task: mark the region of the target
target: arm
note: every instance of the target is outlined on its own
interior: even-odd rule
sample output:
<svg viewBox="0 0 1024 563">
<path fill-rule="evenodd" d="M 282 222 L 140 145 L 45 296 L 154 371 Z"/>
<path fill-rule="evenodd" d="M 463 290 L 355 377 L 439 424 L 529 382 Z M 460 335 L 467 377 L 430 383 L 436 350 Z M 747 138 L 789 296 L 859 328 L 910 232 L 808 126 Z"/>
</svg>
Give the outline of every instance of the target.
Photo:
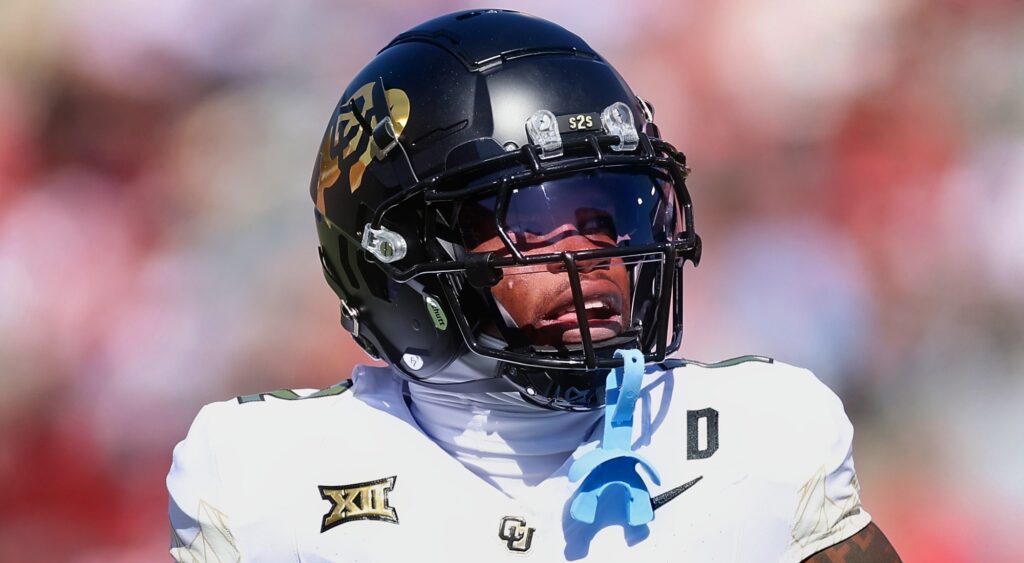
<svg viewBox="0 0 1024 563">
<path fill-rule="evenodd" d="M 874 523 L 870 523 L 858 533 L 843 541 L 819 552 L 804 560 L 804 563 L 903 563 L 891 544 L 883 533 Z"/>
</svg>

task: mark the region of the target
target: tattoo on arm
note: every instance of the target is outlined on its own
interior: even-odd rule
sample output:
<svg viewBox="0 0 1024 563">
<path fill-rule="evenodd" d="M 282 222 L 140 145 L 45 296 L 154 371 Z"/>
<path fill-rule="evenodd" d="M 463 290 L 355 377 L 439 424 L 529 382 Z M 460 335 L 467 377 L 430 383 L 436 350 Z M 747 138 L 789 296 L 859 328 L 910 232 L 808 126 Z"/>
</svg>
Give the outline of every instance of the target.
<svg viewBox="0 0 1024 563">
<path fill-rule="evenodd" d="M 804 561 L 804 563 L 903 563 L 892 545 L 881 531 L 874 523 L 870 523 L 862 530 L 853 536 L 814 555 Z"/>
</svg>

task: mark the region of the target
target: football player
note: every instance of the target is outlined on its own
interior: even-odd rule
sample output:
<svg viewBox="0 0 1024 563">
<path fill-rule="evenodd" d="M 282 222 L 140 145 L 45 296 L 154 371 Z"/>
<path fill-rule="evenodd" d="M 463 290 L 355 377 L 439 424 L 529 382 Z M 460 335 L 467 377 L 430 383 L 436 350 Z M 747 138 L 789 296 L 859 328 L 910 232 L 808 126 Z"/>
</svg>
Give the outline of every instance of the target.
<svg viewBox="0 0 1024 563">
<path fill-rule="evenodd" d="M 898 556 L 861 506 L 851 452 L 852 428 L 837 397 L 808 371 L 758 356 L 707 364 L 680 359 L 683 263 L 701 259 L 683 154 L 660 137 L 651 104 L 636 96 L 609 63 L 575 35 L 548 21 L 508 11 L 480 10 L 445 15 L 398 35 L 356 76 L 333 111 L 319 148 L 311 184 L 323 273 L 340 300 L 342 325 L 371 357 L 386 360 L 387 367 L 357 367 L 351 380 L 317 392 L 275 391 L 208 405 L 198 414 L 185 440 L 176 447 L 169 479 L 172 554 L 178 561 L 494 561 L 517 556 L 533 560 L 654 561 L 899 561 Z"/>
</svg>

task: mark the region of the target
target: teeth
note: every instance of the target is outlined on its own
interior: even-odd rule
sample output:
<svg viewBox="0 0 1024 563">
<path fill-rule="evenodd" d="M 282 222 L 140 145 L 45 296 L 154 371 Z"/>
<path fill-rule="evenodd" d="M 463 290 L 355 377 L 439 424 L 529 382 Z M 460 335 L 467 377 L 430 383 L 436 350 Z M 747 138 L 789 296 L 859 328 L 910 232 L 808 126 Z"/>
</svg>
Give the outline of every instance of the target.
<svg viewBox="0 0 1024 563">
<path fill-rule="evenodd" d="M 611 310 L 613 309 L 612 305 L 605 300 L 601 299 L 594 299 L 584 302 L 584 310 L 589 311 L 601 309 L 606 309 Z M 551 316 L 555 317 L 559 317 L 576 311 L 574 305 L 570 304 L 563 308 Z"/>
</svg>

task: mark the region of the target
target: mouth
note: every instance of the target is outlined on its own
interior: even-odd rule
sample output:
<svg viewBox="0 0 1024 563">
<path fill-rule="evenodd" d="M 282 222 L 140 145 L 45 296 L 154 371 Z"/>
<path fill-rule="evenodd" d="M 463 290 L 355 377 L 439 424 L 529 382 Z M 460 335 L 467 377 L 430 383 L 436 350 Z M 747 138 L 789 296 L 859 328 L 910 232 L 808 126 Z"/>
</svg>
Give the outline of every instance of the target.
<svg viewBox="0 0 1024 563">
<path fill-rule="evenodd" d="M 585 315 L 588 320 L 604 320 L 621 314 L 619 299 L 612 295 L 602 294 L 603 295 L 589 296 L 585 295 Z M 578 322 L 575 303 L 571 301 L 570 303 L 558 309 L 554 309 L 545 315 L 543 319 L 544 322 Z"/>
<path fill-rule="evenodd" d="M 583 284 L 584 315 L 590 330 L 590 336 L 593 341 L 605 340 L 619 335 L 623 329 L 623 297 L 617 285 L 609 281 L 602 280 Z M 557 296 L 535 327 L 549 337 L 544 340 L 552 340 L 566 344 L 579 344 L 582 339 L 575 303 L 570 289 Z"/>
</svg>

